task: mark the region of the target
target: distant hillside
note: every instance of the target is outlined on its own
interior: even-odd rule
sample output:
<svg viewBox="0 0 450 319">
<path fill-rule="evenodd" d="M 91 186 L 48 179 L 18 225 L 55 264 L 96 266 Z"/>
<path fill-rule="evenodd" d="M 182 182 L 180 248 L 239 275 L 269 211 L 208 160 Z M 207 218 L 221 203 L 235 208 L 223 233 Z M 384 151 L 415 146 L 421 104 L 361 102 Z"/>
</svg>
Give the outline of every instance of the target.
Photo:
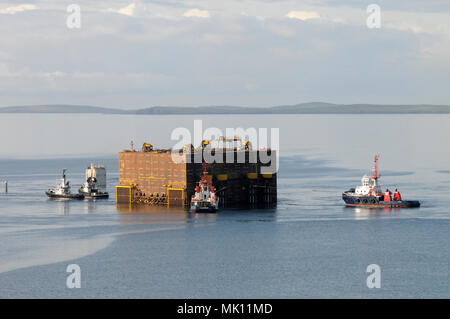
<svg viewBox="0 0 450 319">
<path fill-rule="evenodd" d="M 315 114 L 319 113 L 328 114 L 419 114 L 417 113 L 426 114 L 446 114 L 450 113 L 450 105 L 388 105 L 366 104 L 334 104 L 328 103 L 314 102 L 312 103 L 306 103 L 294 105 L 280 106 L 272 107 L 271 110 L 273 113 L 288 114 Z"/>
<path fill-rule="evenodd" d="M 113 114 L 124 114 L 127 112 L 119 109 L 98 107 L 94 106 L 72 105 L 34 105 L 32 106 L 16 106 L 6 107 L 0 108 L 0 113 L 90 113 Z"/>
<path fill-rule="evenodd" d="M 450 105 L 387 105 L 365 104 L 336 104 L 320 102 L 311 102 L 294 105 L 285 105 L 270 107 L 251 107 L 229 106 L 208 106 L 188 107 L 166 106 L 155 106 L 147 108 L 131 110 L 126 110 L 93 106 L 71 105 L 47 105 L 25 106 L 16 106 L 0 108 L 0 113 L 70 113 L 115 114 L 158 115 L 191 114 L 450 114 Z"/>
<path fill-rule="evenodd" d="M 286 105 L 262 108 L 262 107 L 214 106 L 186 107 L 162 106 L 157 106 L 131 111 L 128 113 L 139 114 L 450 114 L 450 106 L 446 105 L 386 105 L 364 104 L 353 104 L 349 105 L 318 102 L 311 102 L 294 105 Z"/>
</svg>

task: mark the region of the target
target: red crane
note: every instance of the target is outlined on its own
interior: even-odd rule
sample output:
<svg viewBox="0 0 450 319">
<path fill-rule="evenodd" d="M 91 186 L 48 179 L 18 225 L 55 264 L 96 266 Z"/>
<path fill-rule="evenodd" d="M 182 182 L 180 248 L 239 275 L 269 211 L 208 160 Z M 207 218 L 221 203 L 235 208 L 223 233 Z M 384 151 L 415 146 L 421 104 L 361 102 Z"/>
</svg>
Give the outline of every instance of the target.
<svg viewBox="0 0 450 319">
<path fill-rule="evenodd" d="M 202 179 L 204 182 L 208 182 L 207 173 L 207 168 L 206 161 L 203 161 L 203 170 L 204 170 Z"/>
<path fill-rule="evenodd" d="M 381 176 L 378 173 L 378 165 L 379 155 L 375 155 L 374 160 L 374 165 L 373 174 L 372 178 L 376 180 Z"/>
</svg>

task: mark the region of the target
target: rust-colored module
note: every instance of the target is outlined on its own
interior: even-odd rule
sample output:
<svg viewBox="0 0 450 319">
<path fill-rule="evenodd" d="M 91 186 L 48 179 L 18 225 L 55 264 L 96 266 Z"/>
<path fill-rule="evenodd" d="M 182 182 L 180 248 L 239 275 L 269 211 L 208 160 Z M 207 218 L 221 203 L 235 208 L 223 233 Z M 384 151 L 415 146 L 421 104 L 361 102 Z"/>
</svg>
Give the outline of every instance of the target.
<svg viewBox="0 0 450 319">
<path fill-rule="evenodd" d="M 222 207 L 244 208 L 251 207 L 272 207 L 276 204 L 277 195 L 276 155 L 274 150 L 262 151 L 231 149 L 208 149 L 209 158 L 214 157 L 215 162 L 210 163 L 204 149 L 198 149 L 190 148 L 177 151 L 178 161 L 173 161 L 171 150 L 153 150 L 150 144 L 144 144 L 142 152 L 130 151 L 119 152 L 119 184 L 116 188 L 116 202 L 123 203 L 176 206 L 183 207 L 188 206 L 191 198 L 195 191 L 195 185 L 200 179 L 203 172 L 202 163 L 206 159 L 208 176 L 216 187 L 219 198 Z"/>
</svg>

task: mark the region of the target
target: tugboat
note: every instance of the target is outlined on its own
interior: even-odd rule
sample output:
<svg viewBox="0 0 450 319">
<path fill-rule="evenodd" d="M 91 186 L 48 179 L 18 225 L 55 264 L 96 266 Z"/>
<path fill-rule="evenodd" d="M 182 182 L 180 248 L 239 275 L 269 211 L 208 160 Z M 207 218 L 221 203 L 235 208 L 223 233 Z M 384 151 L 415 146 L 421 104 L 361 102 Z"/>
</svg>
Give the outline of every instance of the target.
<svg viewBox="0 0 450 319">
<path fill-rule="evenodd" d="M 88 177 L 85 183 L 81 186 L 79 190 L 79 194 L 83 195 L 85 198 L 94 199 L 104 199 L 109 198 L 109 194 L 106 192 L 102 192 L 99 188 L 97 184 L 97 179 L 94 177 Z"/>
<path fill-rule="evenodd" d="M 364 175 L 361 180 L 362 185 L 358 186 L 347 191 L 342 194 L 342 198 L 346 204 L 346 206 L 359 207 L 374 207 L 403 208 L 420 207 L 420 201 L 405 201 L 401 199 L 400 193 L 396 192 L 394 195 L 394 199 L 391 198 L 391 193 L 387 189 L 384 195 L 378 183 L 380 176 L 378 173 L 378 162 L 379 156 L 375 155 L 375 162 L 372 176 Z"/>
<path fill-rule="evenodd" d="M 70 189 L 71 189 L 69 181 L 66 181 L 66 169 L 63 169 L 62 174 L 61 182 L 53 189 L 49 189 L 46 193 L 47 196 L 51 199 L 69 199 L 67 200 L 76 199 L 84 199 L 84 195 L 80 194 L 75 194 L 71 193 Z"/>
<path fill-rule="evenodd" d="M 200 213 L 202 212 L 211 213 L 217 212 L 218 209 L 219 199 L 215 193 L 215 189 L 214 187 L 207 177 L 206 162 L 203 163 L 204 171 L 203 176 L 198 184 L 195 188 L 195 193 L 191 199 L 191 212 L 195 212 Z"/>
</svg>

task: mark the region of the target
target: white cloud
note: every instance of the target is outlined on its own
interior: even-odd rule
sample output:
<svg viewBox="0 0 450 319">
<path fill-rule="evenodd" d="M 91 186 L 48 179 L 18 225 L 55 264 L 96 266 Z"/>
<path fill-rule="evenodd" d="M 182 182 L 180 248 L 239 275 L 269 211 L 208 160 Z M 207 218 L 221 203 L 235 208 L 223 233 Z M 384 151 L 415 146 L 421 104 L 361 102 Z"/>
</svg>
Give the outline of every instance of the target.
<svg viewBox="0 0 450 319">
<path fill-rule="evenodd" d="M 187 11 L 182 15 L 185 17 L 194 17 L 205 18 L 209 18 L 210 16 L 210 15 L 209 11 L 205 10 L 201 10 L 196 8 L 197 9 L 191 9 Z"/>
<path fill-rule="evenodd" d="M 129 16 L 133 16 L 135 11 L 136 5 L 135 3 L 131 3 L 131 4 L 123 8 L 117 9 L 119 10 L 112 9 L 108 9 L 108 11 L 120 14 Z"/>
<path fill-rule="evenodd" d="M 435 12 L 383 10 L 381 30 L 367 30 L 365 7 L 353 8 L 340 5 L 335 6 L 298 4 L 298 0 L 271 1 L 251 0 L 187 0 L 185 5 L 173 5 L 181 1 L 103 0 L 89 2 L 83 10 L 90 15 L 91 23 L 82 33 L 76 32 L 68 39 L 66 29 L 60 27 L 61 20 L 52 16 L 62 9 L 55 2 L 43 0 L 17 0 L 16 4 L 0 4 L 0 9 L 28 2 L 40 7 L 38 11 L 0 17 L 15 17 L 0 25 L 0 83 L 1 105 L 28 103 L 69 100 L 75 103 L 89 103 L 141 105 L 148 103 L 171 104 L 198 104 L 221 103 L 257 105 L 277 104 L 281 101 L 301 99 L 346 99 L 346 93 L 352 101 L 375 97 L 382 91 L 388 91 L 383 101 L 395 103 L 414 100 L 426 102 L 448 100 L 443 82 L 448 83 L 450 71 L 450 26 L 447 12 Z M 368 59 L 378 66 L 368 70 L 370 76 L 361 80 L 358 68 L 349 68 L 355 64 L 363 67 Z M 245 81 L 256 84 L 256 94 L 247 94 Z M 81 43 L 68 52 L 66 48 L 74 40 Z M 160 78 L 145 74 L 156 70 L 164 75 Z M 408 78 L 407 84 L 394 90 L 403 78 Z M 315 74 L 305 81 L 297 74 Z M 194 18 L 203 10 L 209 18 Z M 433 79 L 421 86 L 419 78 Z M 175 96 L 171 94 L 174 88 L 180 93 Z M 39 34 L 46 34 L 45 38 L 37 40 Z M 105 13 L 112 7 L 116 13 Z M 99 94 L 97 90 L 115 94 Z M 411 94 L 405 87 L 414 87 Z M 356 86 L 360 91 L 346 89 Z M 38 23 L 43 18 L 49 23 Z M 367 46 L 368 37 L 373 45 Z M 369 86 L 376 88 L 371 93 Z M 86 73 L 75 73 L 81 69 Z"/>
<path fill-rule="evenodd" d="M 320 18 L 320 16 L 317 12 L 311 11 L 291 11 L 285 16 L 291 19 L 298 19 L 303 21 Z"/>
<path fill-rule="evenodd" d="M 410 31 L 414 33 L 423 33 L 424 31 L 421 27 L 417 26 L 404 24 L 396 23 L 387 23 L 386 26 L 388 28 L 397 30 L 402 31 Z"/>
<path fill-rule="evenodd" d="M 21 5 L 10 7 L 8 7 L 4 9 L 0 9 L 0 14 L 14 14 L 25 11 L 33 10 L 37 10 L 39 8 L 35 5 L 31 4 L 21 4 Z"/>
</svg>

